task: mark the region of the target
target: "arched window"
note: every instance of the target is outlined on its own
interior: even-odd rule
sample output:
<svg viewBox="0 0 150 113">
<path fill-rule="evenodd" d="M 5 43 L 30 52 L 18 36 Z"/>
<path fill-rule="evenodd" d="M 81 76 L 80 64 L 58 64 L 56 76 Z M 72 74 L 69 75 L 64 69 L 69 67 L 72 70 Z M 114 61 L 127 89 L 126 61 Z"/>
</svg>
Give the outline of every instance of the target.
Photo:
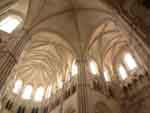
<svg viewBox="0 0 150 113">
<path fill-rule="evenodd" d="M 104 68 L 104 77 L 106 81 L 107 82 L 111 81 L 110 75 L 108 70 L 105 66 Z"/>
<path fill-rule="evenodd" d="M 59 77 L 58 82 L 58 87 L 60 90 L 63 86 L 63 82 Z"/>
<path fill-rule="evenodd" d="M 120 76 L 122 80 L 125 80 L 128 76 L 128 75 L 123 65 L 119 65 L 118 71 Z"/>
<path fill-rule="evenodd" d="M 72 66 L 72 76 L 74 76 L 78 74 L 78 67 L 76 63 L 73 63 Z"/>
<path fill-rule="evenodd" d="M 133 69 L 137 68 L 137 64 L 135 60 L 131 54 L 130 53 L 126 53 L 128 54 L 125 54 L 124 58 L 124 62 L 127 67 L 129 70 L 133 70 Z"/>
<path fill-rule="evenodd" d="M 71 79 L 71 73 L 68 73 L 67 80 L 68 81 L 72 80 Z"/>
<path fill-rule="evenodd" d="M 15 94 L 19 94 L 20 90 L 21 91 L 23 84 L 22 80 L 17 80 L 15 83 L 13 90 L 13 91 Z"/>
<path fill-rule="evenodd" d="M 45 97 L 46 97 L 46 99 L 50 98 L 51 96 L 52 90 L 52 86 L 50 84 L 47 89 Z"/>
<path fill-rule="evenodd" d="M 98 69 L 97 65 L 95 61 L 91 60 L 89 63 L 90 70 L 93 75 L 99 74 L 98 73 Z"/>
<path fill-rule="evenodd" d="M 71 76 L 72 74 L 70 68 L 68 68 L 67 71 L 66 81 L 70 81 L 71 80 Z"/>
<path fill-rule="evenodd" d="M 40 88 L 37 88 L 34 98 L 34 100 L 38 102 L 42 101 L 44 94 L 44 88 L 42 87 L 38 87 Z"/>
<path fill-rule="evenodd" d="M 27 85 L 24 90 L 22 96 L 22 98 L 27 100 L 31 99 L 32 91 L 32 86 L 31 85 Z"/>
<path fill-rule="evenodd" d="M 8 33 L 11 33 L 18 27 L 22 20 L 19 16 L 14 15 L 10 15 L 8 16 L 1 21 L 0 24 L 0 30 L 4 31 Z"/>
</svg>

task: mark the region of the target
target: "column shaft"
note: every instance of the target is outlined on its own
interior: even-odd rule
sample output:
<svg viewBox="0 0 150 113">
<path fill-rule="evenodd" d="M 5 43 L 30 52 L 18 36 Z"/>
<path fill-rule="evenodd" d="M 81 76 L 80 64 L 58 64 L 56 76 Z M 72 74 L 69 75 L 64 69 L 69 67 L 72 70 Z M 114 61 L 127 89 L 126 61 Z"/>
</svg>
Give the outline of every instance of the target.
<svg viewBox="0 0 150 113">
<path fill-rule="evenodd" d="M 0 91 L 1 89 L 5 83 L 5 82 L 9 76 L 10 73 L 14 66 L 17 62 L 18 59 L 24 48 L 24 47 L 28 41 L 29 40 L 28 36 L 27 38 L 25 33 L 16 44 L 14 48 L 9 48 L 7 45 L 7 43 L 4 44 L 3 41 L 0 45 Z"/>
<path fill-rule="evenodd" d="M 78 88 L 77 92 L 78 104 L 78 113 L 87 113 L 89 112 L 88 107 L 88 86 L 86 76 L 86 68 L 85 70 L 86 66 L 86 59 L 79 59 L 78 61 L 77 59 L 78 69 L 79 70 L 78 77 Z"/>
</svg>

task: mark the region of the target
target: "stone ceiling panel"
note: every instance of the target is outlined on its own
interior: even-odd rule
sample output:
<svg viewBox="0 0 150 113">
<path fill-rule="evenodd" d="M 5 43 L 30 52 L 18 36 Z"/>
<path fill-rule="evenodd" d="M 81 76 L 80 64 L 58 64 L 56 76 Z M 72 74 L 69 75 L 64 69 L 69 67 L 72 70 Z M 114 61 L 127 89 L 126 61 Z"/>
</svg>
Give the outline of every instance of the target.
<svg viewBox="0 0 150 113">
<path fill-rule="evenodd" d="M 58 13 L 58 14 L 64 11 L 65 10 L 69 9 L 70 5 L 69 2 L 68 2 L 65 0 L 30 0 L 30 2 L 28 17 L 26 21 L 27 22 L 27 26 L 30 27 L 35 24 L 40 22 L 41 21 L 42 21 L 50 17 L 52 17 Z"/>
<path fill-rule="evenodd" d="M 9 8 L 7 7 L 15 3 L 17 0 L 0 0 L 0 11 L 3 11 L 4 9 Z M 2 12 L 0 12 L 0 13 L 1 13 Z"/>
<path fill-rule="evenodd" d="M 33 4 L 35 1 L 33 0 L 30 1 L 32 2 L 30 5 L 33 7 L 29 8 L 29 15 L 28 17 L 32 16 L 32 20 L 31 18 L 27 18 L 27 20 L 32 26 L 33 29 L 32 29 L 35 33 L 35 29 L 41 29 L 46 30 L 51 32 L 53 31 L 62 34 L 65 39 L 69 44 L 73 46 L 73 48 L 83 48 L 88 44 L 92 34 L 97 26 L 100 24 L 100 21 L 104 21 L 107 14 L 111 14 L 113 13 L 108 10 L 109 9 L 107 5 L 105 5 L 99 1 L 98 0 L 90 1 L 87 2 L 87 0 L 74 0 L 70 1 L 64 0 L 66 1 L 54 0 L 44 1 L 38 0 L 38 3 L 36 2 L 36 6 L 35 8 Z M 36 19 L 33 18 L 37 17 L 36 18 Z"/>
<path fill-rule="evenodd" d="M 64 15 L 59 15 L 59 16 L 48 19 L 45 21 L 41 23 L 37 26 L 36 27 L 36 28 L 32 30 L 32 34 L 37 33 L 40 31 L 52 32 L 57 34 L 61 36 L 61 38 L 62 38 L 72 46 L 72 48 L 77 49 L 79 48 L 79 43 L 77 42 L 79 42 L 78 38 L 79 40 L 78 34 L 76 30 L 75 22 L 73 18 L 74 18 L 73 14 L 72 13 L 68 13 Z"/>
</svg>

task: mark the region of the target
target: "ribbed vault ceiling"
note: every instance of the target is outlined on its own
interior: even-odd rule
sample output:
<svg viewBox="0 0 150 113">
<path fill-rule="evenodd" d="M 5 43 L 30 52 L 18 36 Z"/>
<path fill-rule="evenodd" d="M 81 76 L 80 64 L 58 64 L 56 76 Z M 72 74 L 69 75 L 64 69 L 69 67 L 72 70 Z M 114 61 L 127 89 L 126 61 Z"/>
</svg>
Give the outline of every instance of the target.
<svg viewBox="0 0 150 113">
<path fill-rule="evenodd" d="M 56 82 L 58 78 L 63 79 L 66 77 L 61 75 L 66 75 L 66 68 L 69 68 L 70 65 L 73 60 L 73 56 L 72 51 L 69 47 L 67 47 L 65 42 L 61 40 L 62 39 L 58 36 L 54 34 L 50 34 L 45 32 L 46 33 L 40 33 L 32 37 L 31 43 L 29 44 L 28 45 L 24 51 L 21 57 L 20 61 L 16 66 L 14 70 L 15 70 L 17 78 L 20 79 L 24 80 L 26 84 L 31 84 L 36 87 L 41 86 L 39 85 L 47 86 Z M 50 40 L 50 37 L 52 37 L 52 40 Z"/>
<path fill-rule="evenodd" d="M 37 32 L 45 30 L 51 32 L 55 32 L 61 35 L 64 40 L 70 44 L 75 51 L 79 53 L 80 52 L 82 53 L 89 43 L 92 35 L 96 28 L 105 21 L 105 20 L 110 19 L 113 14 L 111 9 L 109 9 L 107 5 L 100 0 L 94 0 L 90 1 L 84 0 L 30 0 L 30 4 L 25 28 L 29 30 L 33 34 L 37 33 Z"/>
<path fill-rule="evenodd" d="M 15 68 L 16 76 L 22 78 L 26 83 L 30 83 L 35 86 L 42 85 L 47 85 L 50 83 L 56 82 L 57 78 L 65 78 L 67 69 L 71 67 L 71 63 L 76 56 L 82 53 L 88 52 L 90 53 L 86 55 L 90 55 L 96 58 L 96 59 L 100 59 L 100 55 L 104 56 L 108 64 L 112 64 L 112 60 L 114 45 L 118 44 L 118 42 L 123 42 L 128 41 L 128 37 L 124 31 L 122 30 L 117 21 L 117 16 L 114 10 L 109 6 L 100 0 L 30 0 L 24 28 L 28 31 L 31 38 L 30 42 L 24 51 L 20 59 L 19 64 Z M 22 4 L 25 2 L 19 2 Z M 115 50 L 116 52 L 120 50 Z M 100 61 L 98 60 L 98 64 Z"/>
</svg>

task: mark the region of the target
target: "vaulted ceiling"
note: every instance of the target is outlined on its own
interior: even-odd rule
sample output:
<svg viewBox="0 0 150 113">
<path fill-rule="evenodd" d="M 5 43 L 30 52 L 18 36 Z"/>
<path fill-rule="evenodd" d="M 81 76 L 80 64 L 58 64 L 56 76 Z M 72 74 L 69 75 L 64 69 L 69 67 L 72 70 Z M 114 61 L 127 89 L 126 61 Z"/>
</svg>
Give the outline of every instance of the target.
<svg viewBox="0 0 150 113">
<path fill-rule="evenodd" d="M 78 55 L 90 55 L 96 59 L 100 59 L 101 54 L 105 56 L 105 60 L 108 64 L 112 64 L 112 56 L 114 47 L 118 42 L 128 42 L 128 34 L 123 30 L 118 21 L 118 16 L 114 9 L 102 0 L 19 0 L 11 9 L 22 14 L 25 19 L 24 25 L 24 29 L 28 31 L 31 38 L 30 42 L 28 43 L 21 56 L 19 63 L 15 66 L 14 71 L 15 75 L 19 78 L 23 79 L 27 84 L 32 83 L 35 87 L 40 85 L 44 85 L 46 86 L 50 83 L 54 83 L 59 78 L 63 79 L 66 78 L 67 73 L 70 68 L 73 61 Z M 121 43 L 120 47 L 125 45 Z M 116 50 L 116 54 L 120 49 Z M 100 61 L 96 61 L 99 63 Z"/>
<path fill-rule="evenodd" d="M 84 0 L 30 0 L 30 4 L 25 28 L 30 30 L 32 35 L 40 31 L 43 31 L 54 32 L 58 34 L 77 52 L 81 51 L 84 52 L 85 48 L 87 48 L 90 41 L 92 35 L 97 27 L 101 25 L 101 24 L 108 19 L 112 18 L 113 12 L 106 4 L 99 0 L 94 0 L 90 1 Z"/>
<path fill-rule="evenodd" d="M 31 84 L 36 87 L 41 86 L 39 85 L 46 86 L 47 86 L 54 83 L 59 79 L 65 79 L 66 71 L 66 69 L 70 67 L 73 60 L 73 56 L 72 51 L 69 47 L 66 46 L 67 44 L 61 40 L 61 38 L 55 34 L 48 35 L 50 34 L 48 33 L 47 34 L 46 32 L 42 34 L 42 33 L 35 35 L 32 39 L 31 43 L 29 43 L 24 51 L 21 56 L 20 61 L 16 66 L 14 69 L 15 73 L 16 77 L 17 76 L 18 80 L 19 78 L 23 80 L 25 84 Z"/>
</svg>

